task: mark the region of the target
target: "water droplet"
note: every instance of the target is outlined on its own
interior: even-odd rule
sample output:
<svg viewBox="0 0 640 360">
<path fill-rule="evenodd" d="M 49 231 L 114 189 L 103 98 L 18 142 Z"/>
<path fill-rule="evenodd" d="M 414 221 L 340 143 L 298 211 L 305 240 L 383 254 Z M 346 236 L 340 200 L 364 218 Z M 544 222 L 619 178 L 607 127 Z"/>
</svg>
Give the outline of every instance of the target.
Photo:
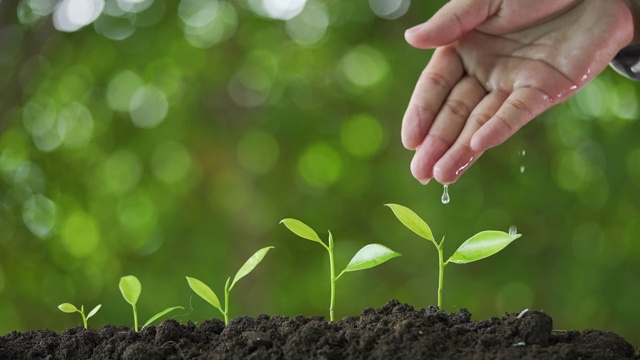
<svg viewBox="0 0 640 360">
<path fill-rule="evenodd" d="M 448 184 L 444 184 L 444 190 L 442 195 L 441 200 L 443 204 L 448 204 L 450 201 L 450 197 L 448 191 Z"/>
<path fill-rule="evenodd" d="M 517 231 L 518 231 L 516 226 L 511 226 L 509 229 L 509 235 L 514 236 L 512 235 L 517 235 Z"/>
<path fill-rule="evenodd" d="M 474 158 L 472 155 L 469 160 L 455 172 L 456 176 L 460 175 L 463 171 L 464 171 L 470 166 L 474 159 Z"/>
<path fill-rule="evenodd" d="M 522 157 L 524 157 L 526 154 L 526 150 L 523 149 L 518 152 L 518 154 Z M 522 165 L 520 167 L 520 173 L 524 173 L 525 169 L 525 167 L 526 166 Z"/>
</svg>

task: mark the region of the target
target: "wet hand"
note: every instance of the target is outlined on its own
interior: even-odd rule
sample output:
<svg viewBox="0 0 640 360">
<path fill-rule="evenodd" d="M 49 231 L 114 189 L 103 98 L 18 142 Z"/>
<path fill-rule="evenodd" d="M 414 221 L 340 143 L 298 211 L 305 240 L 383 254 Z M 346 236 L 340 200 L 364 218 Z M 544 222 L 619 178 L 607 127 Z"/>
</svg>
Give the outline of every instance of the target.
<svg viewBox="0 0 640 360">
<path fill-rule="evenodd" d="M 418 48 L 436 48 L 435 52 L 418 80 L 402 122 L 402 142 L 407 149 L 416 150 L 411 165 L 412 176 L 424 183 L 432 178 L 443 184 L 455 182 L 486 150 L 502 143 L 528 122 L 547 109 L 566 100 L 595 76 L 603 71 L 618 51 L 631 42 L 633 35 L 633 19 L 625 0 L 544 0 L 533 2 L 529 0 L 452 0 L 427 22 L 408 30 L 405 35 L 408 42 Z"/>
</svg>

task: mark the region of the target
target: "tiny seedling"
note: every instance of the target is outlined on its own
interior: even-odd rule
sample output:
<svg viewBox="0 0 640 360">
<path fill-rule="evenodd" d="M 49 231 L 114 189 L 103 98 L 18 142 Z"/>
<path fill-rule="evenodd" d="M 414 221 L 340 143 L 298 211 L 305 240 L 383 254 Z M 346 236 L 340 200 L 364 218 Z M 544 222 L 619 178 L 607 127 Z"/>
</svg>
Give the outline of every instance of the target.
<svg viewBox="0 0 640 360">
<path fill-rule="evenodd" d="M 201 281 L 192 277 L 186 277 L 188 283 L 190 287 L 196 294 L 219 310 L 224 316 L 225 325 L 229 323 L 229 295 L 237 281 L 250 273 L 264 258 L 270 249 L 274 248 L 272 245 L 259 250 L 250 257 L 238 271 L 235 275 L 232 282 L 230 277 L 226 280 L 224 291 L 224 297 L 225 301 L 223 309 L 217 296 L 211 288 Z"/>
<path fill-rule="evenodd" d="M 424 220 L 423 220 L 409 208 L 395 204 L 386 204 L 403 224 L 418 235 L 432 242 L 438 251 L 439 259 L 438 307 L 442 310 L 442 300 L 444 273 L 445 266 L 449 263 L 465 264 L 486 258 L 500 251 L 512 242 L 521 236 L 521 234 L 512 234 L 499 231 L 483 231 L 471 237 L 462 244 L 446 262 L 444 262 L 443 252 L 444 236 L 439 244 L 435 241 L 430 228 Z"/>
<path fill-rule="evenodd" d="M 67 303 L 63 303 L 58 306 L 58 309 L 66 313 L 70 313 L 79 312 L 82 317 L 84 328 L 87 329 L 88 327 L 87 321 L 98 312 L 101 307 L 101 303 L 95 307 L 85 316 L 83 304 L 79 310 L 74 304 Z"/>
<path fill-rule="evenodd" d="M 131 275 L 121 277 L 119 285 L 120 290 L 125 300 L 133 306 L 134 328 L 135 332 L 138 332 L 138 320 L 136 304 L 141 293 L 141 284 L 137 277 Z M 176 309 L 185 309 L 181 306 L 173 306 L 161 311 L 150 318 L 142 327 L 143 328 L 147 326 L 164 315 Z"/>
<path fill-rule="evenodd" d="M 369 244 L 360 249 L 351 260 L 344 270 L 337 276 L 335 276 L 334 255 L 334 241 L 331 231 L 328 232 L 328 245 L 323 242 L 314 230 L 299 220 L 288 218 L 282 220 L 280 223 L 284 224 L 290 231 L 302 238 L 320 243 L 326 249 L 329 254 L 330 276 L 330 306 L 329 310 L 330 320 L 334 322 L 335 288 L 336 281 L 345 273 L 354 271 L 367 269 L 381 264 L 395 257 L 402 255 L 380 244 Z"/>
</svg>

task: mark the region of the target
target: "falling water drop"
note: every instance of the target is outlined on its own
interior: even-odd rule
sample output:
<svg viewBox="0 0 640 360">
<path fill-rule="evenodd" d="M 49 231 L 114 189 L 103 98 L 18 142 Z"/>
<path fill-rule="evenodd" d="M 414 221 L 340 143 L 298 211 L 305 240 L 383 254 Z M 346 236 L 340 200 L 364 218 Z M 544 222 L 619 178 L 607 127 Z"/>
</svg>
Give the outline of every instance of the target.
<svg viewBox="0 0 640 360">
<path fill-rule="evenodd" d="M 516 226 L 511 226 L 509 229 L 509 235 L 513 236 L 516 235 L 517 235 L 517 231 L 518 231 Z"/>
<path fill-rule="evenodd" d="M 523 150 L 519 151 L 519 155 L 522 157 L 524 157 L 526 154 L 526 150 L 522 149 Z M 520 167 L 520 173 L 524 173 L 525 171 L 525 167 L 526 166 L 522 165 Z"/>
<path fill-rule="evenodd" d="M 522 149 L 524 150 L 521 150 L 520 154 L 521 156 L 525 156 L 526 154 L 526 150 Z"/>
<path fill-rule="evenodd" d="M 524 173 L 525 171 L 525 167 L 526 166 L 522 165 L 520 167 L 520 173 Z"/>
<path fill-rule="evenodd" d="M 448 184 L 444 184 L 444 190 L 442 195 L 441 200 L 443 204 L 448 204 L 450 201 L 450 197 L 448 191 Z"/>
</svg>

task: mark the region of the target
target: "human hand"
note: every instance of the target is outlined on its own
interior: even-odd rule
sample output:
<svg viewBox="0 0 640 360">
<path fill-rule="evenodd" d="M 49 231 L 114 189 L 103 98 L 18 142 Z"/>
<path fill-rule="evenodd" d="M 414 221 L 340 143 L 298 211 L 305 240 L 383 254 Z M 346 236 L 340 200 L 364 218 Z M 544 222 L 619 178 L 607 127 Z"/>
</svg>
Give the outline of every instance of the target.
<svg viewBox="0 0 640 360">
<path fill-rule="evenodd" d="M 437 48 L 418 81 L 403 119 L 402 130 L 402 142 L 407 149 L 416 150 L 411 165 L 412 175 L 424 184 L 432 178 L 443 184 L 455 182 L 486 150 L 502 143 L 528 122 L 547 109 L 566 100 L 595 76 L 603 71 L 618 51 L 631 42 L 635 31 L 631 11 L 625 0 L 451 0 L 428 21 L 407 31 L 404 36 L 412 46 L 425 49 Z"/>
</svg>

